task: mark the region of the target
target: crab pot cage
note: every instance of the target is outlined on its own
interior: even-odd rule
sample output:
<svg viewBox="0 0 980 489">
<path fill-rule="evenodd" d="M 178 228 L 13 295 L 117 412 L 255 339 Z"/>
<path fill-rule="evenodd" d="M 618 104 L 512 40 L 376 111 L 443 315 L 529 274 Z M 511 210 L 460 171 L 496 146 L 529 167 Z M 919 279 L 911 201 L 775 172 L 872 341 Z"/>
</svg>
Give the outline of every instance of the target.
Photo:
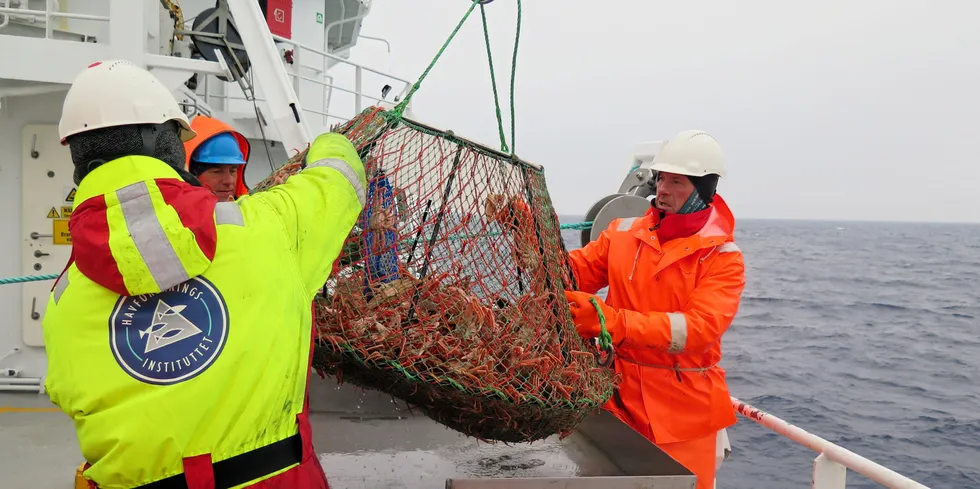
<svg viewBox="0 0 980 489">
<path fill-rule="evenodd" d="M 364 388 L 380 390 L 417 407 L 429 417 L 457 431 L 484 440 L 527 442 L 558 434 L 564 437 L 611 396 L 617 378 L 612 370 L 601 366 L 595 345 L 577 335 L 562 289 L 574 289 L 557 218 L 549 197 L 541 168 L 443 131 L 392 115 L 379 108 L 371 108 L 334 130 L 346 135 L 360 152 L 368 180 L 366 205 L 315 305 L 315 322 L 319 335 L 312 364 L 318 371 Z M 299 169 L 300 155 L 256 187 L 257 192 L 282 181 Z M 521 205 L 524 211 L 516 213 L 509 205 Z"/>
</svg>

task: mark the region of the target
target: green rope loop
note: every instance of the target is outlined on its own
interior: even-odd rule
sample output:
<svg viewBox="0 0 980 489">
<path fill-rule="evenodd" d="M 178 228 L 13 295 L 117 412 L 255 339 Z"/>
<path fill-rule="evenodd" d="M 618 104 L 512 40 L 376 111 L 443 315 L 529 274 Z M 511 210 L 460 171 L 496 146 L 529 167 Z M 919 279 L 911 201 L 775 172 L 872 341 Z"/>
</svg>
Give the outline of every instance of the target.
<svg viewBox="0 0 980 489">
<path fill-rule="evenodd" d="M 612 338 L 606 327 L 606 319 L 596 297 L 594 296 L 589 298 L 590 302 L 596 310 L 600 324 L 600 332 L 598 339 L 599 349 L 606 354 L 604 359 L 599 351 L 595 355 L 597 362 L 601 367 L 609 368 L 613 366 L 615 356 L 614 347 L 612 343 Z"/>
<path fill-rule="evenodd" d="M 510 152 L 507 145 L 503 125 L 500 107 L 494 67 L 491 48 L 487 20 L 484 5 L 480 4 L 480 10 L 482 21 L 489 67 L 496 115 L 498 125 L 498 129 L 500 141 L 501 152 L 506 153 Z"/>
<path fill-rule="evenodd" d="M 568 229 L 577 230 L 592 229 L 593 221 L 587 221 L 583 222 L 573 223 L 561 224 L 559 229 L 565 230 L 570 230 Z"/>
<path fill-rule="evenodd" d="M 598 338 L 600 348 L 609 352 L 612 348 L 612 338 L 606 327 L 606 319 L 597 299 L 594 296 L 589 298 L 590 302 L 596 310 L 599 319 L 601 332 Z"/>
<path fill-rule="evenodd" d="M 488 30 L 485 14 L 483 10 L 483 6 L 481 3 L 481 15 L 483 15 L 483 23 L 485 40 L 490 68 L 495 107 L 498 123 L 498 129 L 501 140 L 502 153 L 511 153 L 516 149 L 515 84 L 517 56 L 519 48 L 519 42 L 521 29 L 522 13 L 521 1 L 517 0 L 516 4 L 517 8 L 517 20 L 514 47 L 512 57 L 509 98 L 510 106 L 511 148 L 507 149 L 504 133 L 494 70 Z"/>
</svg>

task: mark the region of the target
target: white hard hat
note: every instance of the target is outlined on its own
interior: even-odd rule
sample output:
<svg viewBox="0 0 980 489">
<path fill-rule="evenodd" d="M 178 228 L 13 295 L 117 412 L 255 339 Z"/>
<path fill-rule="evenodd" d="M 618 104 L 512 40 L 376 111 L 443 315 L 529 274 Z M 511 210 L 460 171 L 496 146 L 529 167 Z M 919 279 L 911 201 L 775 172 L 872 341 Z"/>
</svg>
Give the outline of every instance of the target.
<svg viewBox="0 0 980 489">
<path fill-rule="evenodd" d="M 666 143 L 654 158 L 651 167 L 653 171 L 672 173 L 697 177 L 715 173 L 721 177 L 725 176 L 724 156 L 718 142 L 708 133 L 698 130 L 687 130 L 681 132 Z"/>
<path fill-rule="evenodd" d="M 123 60 L 108 60 L 94 63 L 76 76 L 65 98 L 59 129 L 61 143 L 65 146 L 67 137 L 83 132 L 101 128 L 138 124 L 159 124 L 173 120 L 179 122 L 181 140 L 185 142 L 195 137 L 196 133 L 190 127 L 189 121 L 172 94 L 153 74 L 131 62 Z"/>
</svg>

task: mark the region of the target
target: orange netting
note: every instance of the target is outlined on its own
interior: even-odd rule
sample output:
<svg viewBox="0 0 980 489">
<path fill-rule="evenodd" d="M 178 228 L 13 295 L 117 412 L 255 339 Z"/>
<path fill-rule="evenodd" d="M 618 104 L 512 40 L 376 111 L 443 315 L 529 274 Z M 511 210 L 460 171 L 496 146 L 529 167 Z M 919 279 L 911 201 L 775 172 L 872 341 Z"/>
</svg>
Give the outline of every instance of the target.
<svg viewBox="0 0 980 489">
<path fill-rule="evenodd" d="M 416 406 L 432 418 L 463 433 L 486 440 L 530 441 L 556 434 L 567 435 L 588 414 L 608 400 L 617 381 L 612 370 L 599 366 L 595 346 L 577 336 L 562 290 L 575 288 L 556 216 L 548 194 L 542 169 L 453 135 L 371 108 L 336 130 L 348 136 L 361 153 L 368 177 L 367 203 L 336 264 L 331 278 L 316 301 L 316 323 L 320 338 L 313 361 L 316 369 L 363 387 L 385 391 Z M 255 193 L 281 182 L 300 169 L 301 154 L 253 189 Z M 519 203 L 525 212 L 516 212 L 506 203 Z"/>
</svg>

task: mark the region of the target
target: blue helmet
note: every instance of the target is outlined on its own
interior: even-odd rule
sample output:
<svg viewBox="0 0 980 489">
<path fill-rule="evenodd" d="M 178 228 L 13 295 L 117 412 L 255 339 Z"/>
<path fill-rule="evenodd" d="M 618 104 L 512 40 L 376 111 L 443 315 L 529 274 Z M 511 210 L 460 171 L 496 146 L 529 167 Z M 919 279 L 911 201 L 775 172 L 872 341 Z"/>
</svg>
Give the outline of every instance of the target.
<svg viewBox="0 0 980 489">
<path fill-rule="evenodd" d="M 233 134 L 227 132 L 218 134 L 201 143 L 199 147 L 195 150 L 191 157 L 191 162 L 210 164 L 232 164 L 237 165 L 246 164 L 243 154 L 237 140 Z"/>
</svg>

